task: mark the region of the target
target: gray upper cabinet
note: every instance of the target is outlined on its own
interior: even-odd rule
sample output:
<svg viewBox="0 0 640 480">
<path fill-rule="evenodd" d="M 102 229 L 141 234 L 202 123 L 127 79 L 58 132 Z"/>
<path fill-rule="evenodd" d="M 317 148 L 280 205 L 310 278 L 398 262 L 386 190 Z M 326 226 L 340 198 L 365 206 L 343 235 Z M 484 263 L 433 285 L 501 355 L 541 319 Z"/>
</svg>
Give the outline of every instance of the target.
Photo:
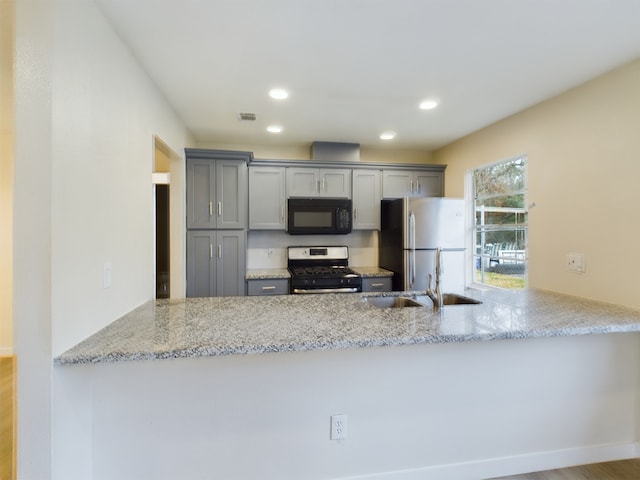
<svg viewBox="0 0 640 480">
<path fill-rule="evenodd" d="M 245 244 L 245 230 L 188 230 L 187 235 L 187 297 L 238 296 L 245 296 L 245 284 L 244 275 L 246 267 Z"/>
<path fill-rule="evenodd" d="M 352 193 L 353 207 L 353 229 L 358 230 L 380 230 L 380 224 L 381 179 L 380 170 L 357 169 L 353 169 L 353 189 Z"/>
<path fill-rule="evenodd" d="M 187 229 L 237 229 L 246 228 L 247 222 L 247 204 L 246 195 L 247 173 L 247 165 L 245 161 L 237 160 L 198 158 L 187 158 L 186 162 L 187 220 Z"/>
<path fill-rule="evenodd" d="M 286 226 L 285 215 L 286 206 L 285 187 L 285 167 L 278 167 L 257 166 L 249 168 L 249 228 L 256 230 L 285 230 Z"/>
<path fill-rule="evenodd" d="M 186 168 L 187 197 L 186 201 L 187 211 L 187 228 L 199 228 L 204 229 L 211 228 L 215 228 L 217 218 L 214 214 L 214 205 L 216 201 L 215 163 L 209 160 L 195 159 L 187 159 Z"/>
<path fill-rule="evenodd" d="M 443 172 L 439 172 L 402 170 L 383 170 L 382 191 L 383 198 L 398 198 L 406 196 L 415 197 L 435 197 L 444 195 L 444 177 Z"/>
<path fill-rule="evenodd" d="M 246 162 L 230 160 L 216 160 L 216 187 L 217 229 L 237 229 L 246 228 L 247 224 L 247 200 L 246 196 L 247 188 L 247 167 Z"/>
<path fill-rule="evenodd" d="M 440 172 L 431 172 L 417 171 L 414 172 L 415 184 L 415 196 L 422 197 L 440 197 L 444 196 L 444 175 Z"/>
<path fill-rule="evenodd" d="M 301 167 L 289 167 L 286 173 L 286 187 L 287 197 L 318 197 L 351 198 L 351 169 L 345 169 L 313 168 Z"/>
</svg>

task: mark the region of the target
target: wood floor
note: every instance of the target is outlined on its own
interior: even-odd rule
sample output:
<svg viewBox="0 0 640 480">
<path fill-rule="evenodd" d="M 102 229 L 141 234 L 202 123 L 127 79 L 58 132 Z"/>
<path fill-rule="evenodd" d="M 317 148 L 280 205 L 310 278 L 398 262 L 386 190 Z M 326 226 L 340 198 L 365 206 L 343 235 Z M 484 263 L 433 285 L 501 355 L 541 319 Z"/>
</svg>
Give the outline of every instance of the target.
<svg viewBox="0 0 640 480">
<path fill-rule="evenodd" d="M 581 466 L 520 475 L 502 477 L 498 480 L 640 480 L 640 459 L 635 459 Z"/>
<path fill-rule="evenodd" d="M 15 357 L 0 357 L 0 480 L 6 480 L 15 479 L 15 405 Z"/>
</svg>

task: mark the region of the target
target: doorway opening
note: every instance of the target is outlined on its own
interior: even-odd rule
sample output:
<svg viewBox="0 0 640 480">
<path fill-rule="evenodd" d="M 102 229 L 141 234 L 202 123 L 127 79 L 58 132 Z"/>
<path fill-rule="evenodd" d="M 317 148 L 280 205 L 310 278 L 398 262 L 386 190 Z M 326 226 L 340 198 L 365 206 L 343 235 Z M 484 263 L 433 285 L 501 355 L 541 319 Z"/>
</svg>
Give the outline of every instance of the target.
<svg viewBox="0 0 640 480">
<path fill-rule="evenodd" d="M 170 205 L 169 184 L 155 184 L 155 193 L 156 215 L 155 219 L 156 229 L 155 241 L 156 257 L 155 267 L 156 275 L 156 298 L 170 298 Z"/>
<path fill-rule="evenodd" d="M 184 163 L 183 158 L 174 151 L 158 137 L 153 136 L 154 152 L 152 180 L 153 185 L 154 217 L 154 271 L 155 285 L 154 290 L 155 298 L 184 298 L 185 281 L 184 266 L 184 240 L 180 232 L 184 231 L 183 206 L 183 191 L 182 182 Z"/>
</svg>

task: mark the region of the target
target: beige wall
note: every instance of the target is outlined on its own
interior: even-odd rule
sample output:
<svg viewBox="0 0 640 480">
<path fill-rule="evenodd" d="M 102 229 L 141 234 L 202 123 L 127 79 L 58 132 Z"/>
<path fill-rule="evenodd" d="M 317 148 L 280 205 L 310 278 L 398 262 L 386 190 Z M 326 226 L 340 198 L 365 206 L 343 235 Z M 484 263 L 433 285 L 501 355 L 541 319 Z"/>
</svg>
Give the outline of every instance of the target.
<svg viewBox="0 0 640 480">
<path fill-rule="evenodd" d="M 433 162 L 447 164 L 446 191 L 448 196 L 463 196 L 465 174 L 469 169 L 520 154 L 528 154 L 528 203 L 536 203 L 529 216 L 529 287 L 551 290 L 640 308 L 640 298 L 637 287 L 640 270 L 640 251 L 636 247 L 640 226 L 638 222 L 640 203 L 640 59 L 572 90 L 486 128 L 434 152 Z M 584 253 L 586 257 L 586 274 L 568 273 L 565 257 L 568 252 Z"/>
<path fill-rule="evenodd" d="M 14 6 L 12 1 L 4 1 L 0 2 L 0 354 L 11 352 L 13 343 L 12 334 L 12 284 L 13 266 L 12 257 L 13 249 L 12 245 L 13 227 L 13 136 L 14 132 L 13 91 Z"/>
</svg>

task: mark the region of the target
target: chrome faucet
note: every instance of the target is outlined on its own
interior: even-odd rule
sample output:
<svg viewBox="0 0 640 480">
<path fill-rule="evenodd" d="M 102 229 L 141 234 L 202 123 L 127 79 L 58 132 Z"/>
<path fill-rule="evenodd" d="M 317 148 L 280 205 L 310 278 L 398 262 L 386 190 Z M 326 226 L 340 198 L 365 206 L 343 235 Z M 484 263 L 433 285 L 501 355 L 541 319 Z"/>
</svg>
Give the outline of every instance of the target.
<svg viewBox="0 0 640 480">
<path fill-rule="evenodd" d="M 435 289 L 431 290 L 432 274 L 428 275 L 426 294 L 431 300 L 433 304 L 433 308 L 437 309 L 441 308 L 443 304 L 443 300 L 442 293 L 440 287 L 440 280 L 442 271 L 441 254 L 441 249 L 437 248 L 435 251 Z"/>
</svg>

